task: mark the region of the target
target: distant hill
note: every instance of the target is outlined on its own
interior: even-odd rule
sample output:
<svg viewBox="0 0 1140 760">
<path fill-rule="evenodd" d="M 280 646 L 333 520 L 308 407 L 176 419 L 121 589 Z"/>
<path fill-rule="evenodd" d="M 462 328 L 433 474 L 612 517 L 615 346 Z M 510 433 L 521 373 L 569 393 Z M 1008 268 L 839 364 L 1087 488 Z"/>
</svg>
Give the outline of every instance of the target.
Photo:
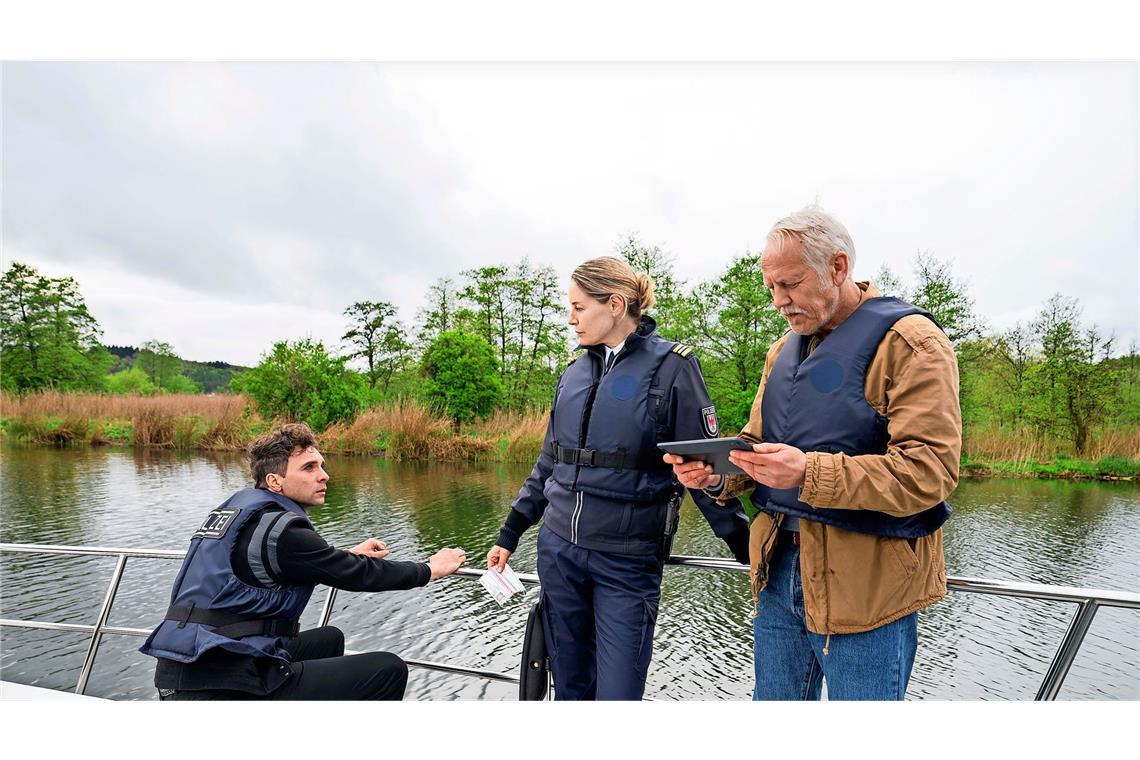
<svg viewBox="0 0 1140 760">
<path fill-rule="evenodd" d="M 181 373 L 201 385 L 204 393 L 225 392 L 229 391 L 229 384 L 233 376 L 250 368 L 239 365 L 233 365 L 223 361 L 197 362 L 183 359 Z M 138 351 L 137 347 L 110 345 L 106 349 L 117 359 L 111 370 L 112 373 L 123 371 L 133 366 Z"/>
</svg>

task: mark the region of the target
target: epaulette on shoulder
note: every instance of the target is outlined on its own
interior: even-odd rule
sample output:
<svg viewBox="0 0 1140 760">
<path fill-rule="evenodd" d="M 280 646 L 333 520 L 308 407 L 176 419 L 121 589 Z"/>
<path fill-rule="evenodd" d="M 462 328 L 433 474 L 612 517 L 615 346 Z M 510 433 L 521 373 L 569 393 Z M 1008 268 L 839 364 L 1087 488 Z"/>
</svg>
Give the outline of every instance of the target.
<svg viewBox="0 0 1140 760">
<path fill-rule="evenodd" d="M 572 365 L 582 354 L 578 354 L 578 355 L 572 357 L 568 360 L 567 365 L 568 366 Z"/>
<path fill-rule="evenodd" d="M 679 343 L 676 343 L 670 352 L 678 355 L 683 358 L 687 358 L 692 353 L 693 349 L 691 346 Z"/>
</svg>

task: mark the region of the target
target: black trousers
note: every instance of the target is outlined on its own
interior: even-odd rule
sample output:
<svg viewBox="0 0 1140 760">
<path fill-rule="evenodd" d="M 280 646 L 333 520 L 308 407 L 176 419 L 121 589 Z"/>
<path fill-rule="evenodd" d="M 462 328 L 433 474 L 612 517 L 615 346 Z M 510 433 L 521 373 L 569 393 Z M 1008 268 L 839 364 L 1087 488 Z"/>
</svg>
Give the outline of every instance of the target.
<svg viewBox="0 0 1140 760">
<path fill-rule="evenodd" d="M 172 700 L 399 700 L 404 696 L 408 673 L 407 665 L 396 655 L 384 651 L 344 656 L 344 636 L 340 630 L 331 626 L 302 631 L 288 643 L 287 648 L 293 658 L 292 675 L 277 689 L 265 696 L 229 690 L 178 691 L 165 699 Z"/>
</svg>

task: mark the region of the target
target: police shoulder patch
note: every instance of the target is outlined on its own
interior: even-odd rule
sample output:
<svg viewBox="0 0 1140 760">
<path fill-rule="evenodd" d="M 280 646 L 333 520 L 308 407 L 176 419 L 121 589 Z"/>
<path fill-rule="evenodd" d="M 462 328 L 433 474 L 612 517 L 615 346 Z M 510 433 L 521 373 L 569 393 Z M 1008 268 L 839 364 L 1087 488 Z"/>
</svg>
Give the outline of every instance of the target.
<svg viewBox="0 0 1140 760">
<path fill-rule="evenodd" d="M 715 406 L 711 405 L 700 409 L 702 421 L 706 435 L 711 438 L 717 437 L 719 427 L 716 413 Z"/>
<path fill-rule="evenodd" d="M 684 358 L 688 357 L 692 353 L 693 349 L 692 347 L 681 343 L 676 343 L 670 351 Z"/>
<path fill-rule="evenodd" d="M 198 538 L 221 539 L 226 533 L 240 510 L 233 508 L 219 508 L 210 512 L 203 524 L 190 538 Z"/>
</svg>

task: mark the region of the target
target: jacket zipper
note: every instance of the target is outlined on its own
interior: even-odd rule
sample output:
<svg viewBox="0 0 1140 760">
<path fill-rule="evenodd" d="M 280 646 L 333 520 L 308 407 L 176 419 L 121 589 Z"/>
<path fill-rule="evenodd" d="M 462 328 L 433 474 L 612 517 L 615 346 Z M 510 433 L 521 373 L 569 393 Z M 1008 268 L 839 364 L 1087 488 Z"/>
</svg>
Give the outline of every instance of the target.
<svg viewBox="0 0 1140 760">
<path fill-rule="evenodd" d="M 580 428 L 579 449 L 586 445 L 592 408 L 598 388 L 603 376 L 600 371 L 593 383 L 584 408 L 584 412 Z M 577 464 L 572 489 L 576 491 L 576 506 L 571 521 L 571 543 L 578 544 L 578 526 L 583 504 L 583 493 L 576 490 L 577 480 L 582 466 Z M 625 346 L 615 357 L 610 372 L 627 352 Z M 602 361 L 604 367 L 604 351 Z M 592 373 L 597 368 L 592 367 Z"/>
<path fill-rule="evenodd" d="M 823 564 L 825 591 L 825 630 L 830 630 L 830 600 L 829 571 L 827 551 L 827 526 L 821 523 L 822 536 Z M 827 632 L 822 650 L 822 655 L 827 656 L 829 652 L 830 633 Z"/>
</svg>

